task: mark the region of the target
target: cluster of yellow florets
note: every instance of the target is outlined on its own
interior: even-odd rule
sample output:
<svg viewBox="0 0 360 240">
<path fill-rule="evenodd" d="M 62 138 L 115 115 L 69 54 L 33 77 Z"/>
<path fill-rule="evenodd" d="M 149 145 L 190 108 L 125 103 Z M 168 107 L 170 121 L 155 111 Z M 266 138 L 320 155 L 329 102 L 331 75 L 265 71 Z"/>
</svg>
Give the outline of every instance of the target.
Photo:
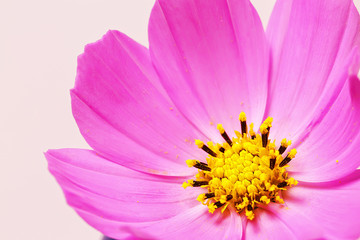
<svg viewBox="0 0 360 240">
<path fill-rule="evenodd" d="M 285 203 L 279 194 L 280 191 L 297 184 L 296 180 L 289 178 L 285 168 L 290 161 L 295 157 L 296 149 L 291 149 L 285 158 L 281 155 L 291 143 L 285 139 L 282 140 L 280 148 L 276 149 L 275 141 L 271 142 L 267 140 L 272 121 L 272 118 L 266 119 L 259 129 L 261 134 L 255 134 L 251 123 L 249 134 L 246 124 L 246 116 L 242 112 L 239 117 L 242 127 L 242 133 L 235 131 L 236 137 L 231 140 L 220 123 L 218 126 L 218 130 L 225 140 L 224 144 L 216 144 L 209 142 L 205 145 L 202 141 L 196 140 L 195 144 L 209 154 L 206 159 L 206 163 L 196 160 L 187 160 L 186 162 L 189 167 L 195 167 L 199 169 L 196 179 L 183 183 L 184 188 L 189 186 L 206 188 L 208 192 L 199 195 L 197 200 L 208 206 L 209 212 L 213 213 L 217 208 L 224 212 L 228 205 L 232 204 L 237 212 L 244 212 L 251 221 L 254 217 L 254 211 L 258 206 L 258 204 L 269 204 L 270 202 Z"/>
</svg>

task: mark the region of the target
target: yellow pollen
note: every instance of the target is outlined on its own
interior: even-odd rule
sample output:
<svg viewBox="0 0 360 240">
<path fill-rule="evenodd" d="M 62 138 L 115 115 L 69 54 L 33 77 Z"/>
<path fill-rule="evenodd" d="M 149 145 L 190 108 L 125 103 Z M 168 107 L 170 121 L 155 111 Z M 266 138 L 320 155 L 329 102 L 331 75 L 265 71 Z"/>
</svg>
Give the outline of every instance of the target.
<svg viewBox="0 0 360 240">
<path fill-rule="evenodd" d="M 297 152 L 297 150 L 296 149 L 292 149 L 288 155 L 289 158 L 292 159 L 294 158 Z"/>
<path fill-rule="evenodd" d="M 223 134 L 225 131 L 222 125 L 223 124 L 218 124 L 217 127 L 218 131 L 219 129 L 220 134 Z"/>
<path fill-rule="evenodd" d="M 186 164 L 190 167 L 192 167 L 196 164 L 196 160 L 192 160 L 188 159 L 190 160 L 186 160 Z"/>
<path fill-rule="evenodd" d="M 246 121 L 246 116 L 244 112 L 241 112 L 239 116 L 239 119 L 241 122 Z"/>
<path fill-rule="evenodd" d="M 269 117 L 261 124 L 260 128 L 260 132 L 263 134 L 267 134 L 269 131 L 269 129 L 272 125 L 273 118 Z"/>
<path fill-rule="evenodd" d="M 236 137 L 230 138 L 221 124 L 217 124 L 217 128 L 224 139 L 224 143 L 217 143 L 209 142 L 205 145 L 201 140 L 196 140 L 195 143 L 199 148 L 205 151 L 208 155 L 203 161 L 192 159 L 187 160 L 186 163 L 189 167 L 194 167 L 199 169 L 194 180 L 189 180 L 182 185 L 185 189 L 190 186 L 203 188 L 206 192 L 199 195 L 197 200 L 208 207 L 210 213 L 214 213 L 219 208 L 223 213 L 229 206 L 240 214 L 244 214 L 250 220 L 255 219 L 255 212 L 259 205 L 266 205 L 271 202 L 276 203 L 283 204 L 284 200 L 280 196 L 280 191 L 286 191 L 288 188 L 298 184 L 296 180 L 290 177 L 285 168 L 297 153 L 296 149 L 292 149 L 286 154 L 282 155 L 291 144 L 287 139 L 283 139 L 277 148 L 275 142 L 268 139 L 273 118 L 269 117 L 262 123 L 259 130 L 260 134 L 254 132 L 254 125 L 251 123 L 248 130 L 246 123 L 246 115 L 242 112 L 239 116 L 242 129 L 242 133 L 235 131 Z"/>
<path fill-rule="evenodd" d="M 254 127 L 253 123 L 251 123 L 250 126 L 250 135 L 251 137 L 256 136 L 256 135 L 253 129 Z"/>
<path fill-rule="evenodd" d="M 204 143 L 200 140 L 195 140 L 195 144 L 200 148 L 202 148 L 204 145 Z"/>
<path fill-rule="evenodd" d="M 290 145 L 291 145 L 291 141 L 287 141 L 286 137 L 285 140 L 284 138 L 281 142 L 281 146 L 282 146 L 286 148 Z"/>
</svg>

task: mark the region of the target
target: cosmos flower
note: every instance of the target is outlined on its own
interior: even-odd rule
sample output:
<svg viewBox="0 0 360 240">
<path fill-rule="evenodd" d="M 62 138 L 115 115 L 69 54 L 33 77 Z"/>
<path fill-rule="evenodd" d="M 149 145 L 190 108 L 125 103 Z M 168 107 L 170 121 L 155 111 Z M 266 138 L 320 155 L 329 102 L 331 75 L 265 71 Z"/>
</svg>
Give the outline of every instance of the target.
<svg viewBox="0 0 360 240">
<path fill-rule="evenodd" d="M 360 21 L 359 14 L 351 0 L 277 0 L 266 33 L 256 12 L 248 0 L 157 0 L 153 9 L 149 24 L 149 50 L 117 31 L 110 31 L 98 42 L 86 46 L 85 51 L 78 59 L 78 68 L 75 86 L 71 91 L 73 114 L 82 134 L 93 150 L 77 149 L 50 150 L 45 154 L 49 164 L 49 169 L 63 189 L 68 203 L 85 221 L 108 237 L 119 239 L 355 239 L 360 236 L 360 173 L 356 170 L 360 163 L 360 82 L 356 75 L 359 69 Z"/>
</svg>

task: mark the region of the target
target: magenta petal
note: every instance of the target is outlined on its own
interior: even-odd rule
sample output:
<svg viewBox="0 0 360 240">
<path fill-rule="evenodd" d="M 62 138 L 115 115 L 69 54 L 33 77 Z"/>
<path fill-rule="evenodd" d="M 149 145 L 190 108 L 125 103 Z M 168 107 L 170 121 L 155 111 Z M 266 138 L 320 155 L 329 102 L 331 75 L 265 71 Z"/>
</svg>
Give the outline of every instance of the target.
<svg viewBox="0 0 360 240">
<path fill-rule="evenodd" d="M 219 211 L 213 214 L 209 213 L 207 207 L 200 205 L 191 209 L 190 209 L 182 214 L 166 220 L 155 222 L 151 225 L 145 228 L 137 230 L 140 233 L 144 233 L 151 239 L 180 239 L 178 240 L 187 239 L 230 239 L 230 227 L 233 219 L 231 217 L 229 213 L 223 214 Z M 231 239 L 239 239 L 241 238 L 241 226 L 240 226 L 238 233 L 240 233 L 237 237 Z"/>
<path fill-rule="evenodd" d="M 336 96 L 341 89 L 345 79 L 341 77 L 353 48 L 359 45 L 360 38 L 359 29 L 359 19 L 358 14 L 351 0 L 338 1 L 308 0 L 304 1 L 294 0 L 279 0 L 276 4 L 268 29 L 267 34 L 271 44 L 272 52 L 272 65 L 270 87 L 270 96 L 266 112 L 274 118 L 273 126 L 281 126 L 281 128 L 274 128 L 272 133 L 275 138 L 286 137 L 293 139 L 301 132 L 314 117 L 316 109 L 323 108 L 329 103 L 331 96 Z"/>
<path fill-rule="evenodd" d="M 183 175 L 193 171 L 186 170 L 185 159 L 206 156 L 194 145 L 194 138 L 207 139 L 181 115 L 171 102 L 160 85 L 156 74 L 150 61 L 148 50 L 133 41 L 121 33 L 114 31 L 109 31 L 101 40 L 86 47 L 84 54 L 79 57 L 77 78 L 75 87 L 72 91 L 72 101 L 73 113 L 81 132 L 89 144 L 96 150 L 112 160 L 135 169 L 147 172 L 155 172 L 165 175 Z M 119 162 L 119 159 L 130 159 L 126 162 Z"/>
<path fill-rule="evenodd" d="M 72 105 L 74 116 L 80 128 L 82 134 L 90 145 L 104 156 L 121 165 L 144 172 L 162 175 L 181 176 L 186 176 L 193 175 L 196 171 L 187 167 L 184 159 L 183 163 L 175 162 L 178 158 L 169 159 L 167 154 L 164 152 L 157 153 L 150 150 L 129 138 L 117 130 L 104 119 L 97 114 L 87 105 L 82 101 L 72 91 Z M 198 152 L 201 152 L 197 149 Z"/>
<path fill-rule="evenodd" d="M 203 189 L 190 189 L 193 191 L 187 191 L 182 188 L 182 183 L 187 178 L 173 177 L 165 177 L 138 172 L 126 168 L 103 158 L 93 151 L 77 149 L 62 149 L 60 150 L 50 150 L 45 154 L 49 164 L 49 169 L 61 186 L 69 203 L 77 212 L 86 212 L 99 217 L 113 221 L 128 222 L 137 222 L 154 221 L 173 217 L 199 204 L 196 200 L 197 195 L 201 193 Z M 93 224 L 94 227 L 106 234 L 104 227 Z"/>
<path fill-rule="evenodd" d="M 226 234 L 226 238 L 224 239 L 240 240 L 244 239 L 244 230 L 246 226 L 246 220 L 244 216 L 241 216 L 236 212 L 232 210 L 231 213 L 231 222 L 227 233 Z"/>
<path fill-rule="evenodd" d="M 118 239 L 195 239 L 203 237 L 209 239 L 241 239 L 242 225 L 235 217 L 239 218 L 238 214 L 232 215 L 228 211 L 223 214 L 218 211 L 214 214 L 210 214 L 207 207 L 200 204 L 195 200 L 197 195 L 204 191 L 200 188 L 195 188 L 184 190 L 181 185 L 185 178 L 177 177 L 168 177 L 156 175 L 146 174 L 128 169 L 110 161 L 89 150 L 73 149 L 63 149 L 59 150 L 50 150 L 45 154 L 49 164 L 49 169 L 61 186 L 69 203 L 86 222 L 107 236 Z"/>
<path fill-rule="evenodd" d="M 272 203 L 266 206 L 266 210 L 270 212 L 266 214 L 274 214 L 273 218 L 278 219 L 275 221 L 280 221 L 287 226 L 288 230 L 290 230 L 296 237 L 296 239 L 323 239 L 324 234 L 324 230 L 318 227 L 318 223 L 315 220 L 301 212 L 294 211 L 293 208 L 291 211 L 286 205 L 286 198 L 285 200 L 285 204 L 280 204 Z M 270 225 L 269 228 L 273 228 Z"/>
<path fill-rule="evenodd" d="M 221 0 L 217 1 L 201 0 L 160 0 L 155 3 L 149 23 L 149 33 L 150 51 L 153 62 L 161 78 L 162 83 L 176 105 L 183 114 L 204 132 L 214 140 L 219 139 L 217 131 L 215 127 L 210 128 L 209 122 L 222 123 L 226 129 L 239 129 L 238 115 L 241 111 L 245 111 L 257 127 L 262 119 L 267 93 L 268 51 L 267 43 L 261 22 L 256 12 L 248 0 L 232 1 Z"/>
<path fill-rule="evenodd" d="M 176 216 L 168 219 L 151 222 L 136 223 L 128 222 L 119 222 L 100 217 L 84 212 L 80 212 L 81 215 L 88 220 L 92 226 L 94 223 L 102 225 L 106 228 L 106 235 L 116 239 L 157 239 L 162 240 L 173 239 L 177 240 L 190 239 L 212 239 L 223 240 L 228 239 L 241 240 L 241 224 L 237 230 L 236 230 L 239 235 L 230 235 L 229 226 L 231 226 L 233 219 L 227 214 L 226 216 L 218 212 L 213 214 L 208 213 L 207 208 L 201 205 L 197 206 L 198 207 L 191 208 Z"/>
<path fill-rule="evenodd" d="M 360 164 L 360 159 L 358 155 L 360 143 L 360 81 L 356 76 L 352 76 L 345 85 L 340 94 L 327 113 L 322 116 L 322 121 L 314 125 L 308 135 L 301 140 L 302 142 L 298 148 L 298 154 L 289 167 L 289 171 L 292 172 L 292 176 L 299 180 L 314 182 L 329 181 L 343 177 L 354 171 Z"/>
<path fill-rule="evenodd" d="M 274 214 L 269 211 L 260 208 L 255 211 L 256 215 L 255 219 L 251 221 L 247 221 L 246 229 L 245 234 L 245 239 L 251 240 L 254 239 L 280 240 L 294 240 L 299 239 L 289 228 L 285 222 L 280 219 Z"/>
<path fill-rule="evenodd" d="M 358 172 L 355 180 L 344 183 L 331 186 L 327 188 L 308 185 L 307 187 L 299 185 L 289 190 L 285 197 L 285 202 L 289 209 L 282 210 L 292 212 L 293 215 L 305 216 L 317 224 L 315 227 L 322 229 L 324 233 L 324 239 L 357 239 L 360 235 L 360 231 L 358 218 L 360 214 L 360 181 Z M 295 224 L 296 220 L 295 218 L 288 224 Z"/>
</svg>

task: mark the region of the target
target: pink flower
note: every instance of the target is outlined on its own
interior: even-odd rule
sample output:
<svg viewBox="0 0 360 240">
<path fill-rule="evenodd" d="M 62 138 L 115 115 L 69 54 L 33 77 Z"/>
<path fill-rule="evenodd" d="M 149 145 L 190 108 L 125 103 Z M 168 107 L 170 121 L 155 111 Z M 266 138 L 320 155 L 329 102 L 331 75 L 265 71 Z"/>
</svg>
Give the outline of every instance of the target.
<svg viewBox="0 0 360 240">
<path fill-rule="evenodd" d="M 98 42 L 88 45 L 78 60 L 78 71 L 75 87 L 71 92 L 73 113 L 82 134 L 93 150 L 75 149 L 50 150 L 45 154 L 51 171 L 64 191 L 67 201 L 85 221 L 109 237 L 120 239 L 355 239 L 360 236 L 359 220 L 360 210 L 360 174 L 357 168 L 360 164 L 360 82 L 356 75 L 360 66 L 360 18 L 352 0 L 278 0 L 266 32 L 249 0 L 158 0 L 153 8 L 149 25 L 149 50 L 116 31 L 110 31 Z M 235 212 L 236 205 L 230 201 L 223 214 L 219 209 L 209 214 L 209 208 L 196 200 L 200 194 L 208 193 L 210 187 L 182 189 L 183 182 L 196 177 L 197 169 L 186 166 L 186 160 L 195 159 L 206 164 L 211 158 L 194 144 L 194 139 L 225 143 L 215 126 L 221 122 L 232 140 L 235 135 L 233 131 L 241 129 L 238 116 L 242 111 L 246 112 L 248 121 L 253 122 L 256 130 L 267 116 L 273 117 L 270 138 L 277 140 L 274 147 L 284 138 L 292 140 L 291 148 L 297 148 L 297 154 L 286 169 L 290 176 L 300 182 L 295 186 L 277 191 L 285 203 L 255 204 L 255 218 L 250 220 L 241 212 Z M 220 151 L 217 147 L 209 146 L 214 151 Z"/>
</svg>

